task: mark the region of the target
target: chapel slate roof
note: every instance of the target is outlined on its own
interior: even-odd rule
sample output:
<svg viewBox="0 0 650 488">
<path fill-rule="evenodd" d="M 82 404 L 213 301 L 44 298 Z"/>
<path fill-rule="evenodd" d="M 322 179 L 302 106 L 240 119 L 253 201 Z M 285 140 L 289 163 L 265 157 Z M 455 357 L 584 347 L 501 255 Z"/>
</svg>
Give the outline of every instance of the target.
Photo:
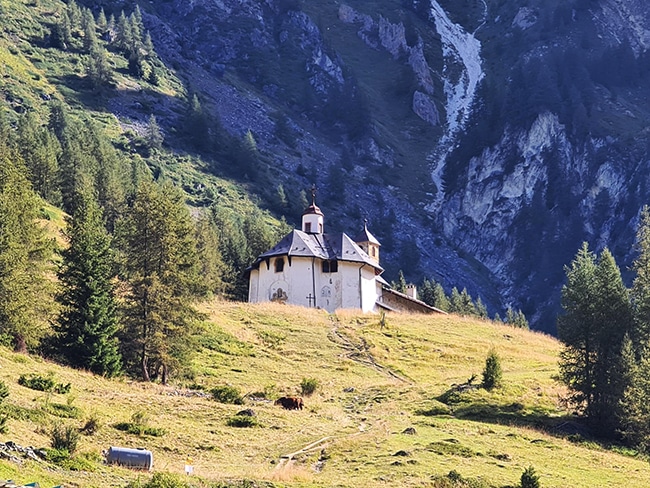
<svg viewBox="0 0 650 488">
<path fill-rule="evenodd" d="M 325 260 L 334 260 L 363 263 L 368 265 L 378 270 L 383 271 L 381 267 L 362 250 L 351 238 L 344 233 L 334 234 L 311 234 L 298 230 L 292 230 L 270 250 L 260 255 L 250 268 L 257 268 L 261 262 L 272 257 L 286 255 L 290 257 L 313 257 Z"/>
<path fill-rule="evenodd" d="M 354 242 L 369 242 L 373 244 L 381 246 L 381 245 L 377 238 L 367 230 L 367 225 L 364 225 L 364 229 L 355 237 Z"/>
</svg>

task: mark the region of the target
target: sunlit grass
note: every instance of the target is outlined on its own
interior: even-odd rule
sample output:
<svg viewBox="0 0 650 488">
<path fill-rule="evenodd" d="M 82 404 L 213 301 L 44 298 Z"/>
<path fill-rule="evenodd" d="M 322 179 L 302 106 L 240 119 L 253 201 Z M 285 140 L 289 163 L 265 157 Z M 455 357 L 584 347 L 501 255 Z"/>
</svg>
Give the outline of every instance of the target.
<svg viewBox="0 0 650 488">
<path fill-rule="evenodd" d="M 480 477 L 495 486 L 515 485 L 526 466 L 534 465 L 545 487 L 646 486 L 650 481 L 648 462 L 608 450 L 592 442 L 576 443 L 554 433 L 553 427 L 567 418 L 560 405 L 564 391 L 555 381 L 559 344 L 549 336 L 454 316 L 389 315 L 386 327 L 381 328 L 378 317 L 345 310 L 331 316 L 323 311 L 276 305 L 250 305 L 215 301 L 200 306 L 208 318 L 201 340 L 210 347 L 201 347 L 192 367 L 193 373 L 169 387 L 126 380 L 108 380 L 0 349 L 0 378 L 11 389 L 6 404 L 21 415 L 10 420 L 8 438 L 22 445 L 48 447 L 50 427 L 58 420 L 81 427 L 92 416 L 101 426 L 94 436 L 81 436 L 79 452 L 95 454 L 111 446 L 144 447 L 154 451 L 154 470 L 182 473 L 186 459 L 192 458 L 196 475 L 207 483 L 247 479 L 264 480 L 284 486 L 426 486 L 432 475 L 445 475 L 454 469 L 466 477 Z M 138 473 L 97 464 L 94 472 L 47 471 L 47 466 L 27 461 L 18 473 L 10 462 L 0 460 L 0 477 L 47 483 L 77 483 L 83 486 L 123 486 Z M 479 388 L 467 391 L 446 406 L 437 401 L 446 391 L 476 375 L 478 383 L 488 348 L 494 347 L 502 358 L 504 386 L 489 392 Z M 17 378 L 26 372 L 53 376 L 57 383 L 73 383 L 70 395 L 39 392 L 17 385 Z M 299 394 L 304 377 L 318 380 L 318 389 L 305 400 L 303 411 L 286 411 L 272 403 L 278 396 Z M 113 428 L 116 424 L 130 422 L 134 413 L 145 412 L 149 426 L 165 430 L 162 436 L 136 435 Z M 210 388 L 229 385 L 244 394 L 244 405 L 220 404 L 209 397 Z M 256 420 L 251 427 L 228 426 L 229 419 L 245 407 L 254 410 Z M 51 404 L 72 405 L 80 411 L 77 419 L 55 417 Z M 323 441 L 287 463 L 281 456 L 295 453 L 317 441 Z M 195 393 L 185 395 L 191 385 Z"/>
</svg>

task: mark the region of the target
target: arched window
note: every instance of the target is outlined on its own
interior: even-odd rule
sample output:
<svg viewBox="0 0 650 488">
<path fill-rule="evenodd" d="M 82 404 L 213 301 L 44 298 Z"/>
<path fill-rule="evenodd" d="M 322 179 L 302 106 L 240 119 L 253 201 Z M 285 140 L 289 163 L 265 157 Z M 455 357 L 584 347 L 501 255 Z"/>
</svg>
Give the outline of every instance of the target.
<svg viewBox="0 0 650 488">
<path fill-rule="evenodd" d="M 275 271 L 277 273 L 283 272 L 284 268 L 284 259 L 282 258 L 278 258 L 274 261 Z"/>
</svg>

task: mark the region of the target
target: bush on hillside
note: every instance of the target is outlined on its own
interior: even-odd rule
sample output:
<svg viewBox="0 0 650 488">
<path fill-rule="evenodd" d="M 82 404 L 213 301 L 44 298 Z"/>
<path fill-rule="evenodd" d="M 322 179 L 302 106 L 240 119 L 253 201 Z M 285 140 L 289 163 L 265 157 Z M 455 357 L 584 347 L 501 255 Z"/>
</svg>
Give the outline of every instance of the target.
<svg viewBox="0 0 650 488">
<path fill-rule="evenodd" d="M 535 472 L 534 467 L 530 466 L 522 473 L 521 480 L 521 488 L 540 488 L 539 476 Z"/>
<path fill-rule="evenodd" d="M 243 428 L 254 427 L 259 425 L 258 420 L 254 416 L 237 414 L 237 415 L 232 416 L 226 421 L 226 425 L 232 427 Z"/>
<path fill-rule="evenodd" d="M 54 449 L 58 451 L 65 451 L 71 456 L 76 450 L 79 437 L 79 433 L 78 429 L 70 425 L 64 425 L 58 422 L 53 428 L 50 434 L 51 446 Z"/>
<path fill-rule="evenodd" d="M 53 376 L 51 374 L 46 377 L 40 375 L 32 374 L 27 375 L 23 374 L 18 378 L 18 384 L 37 391 L 52 392 L 60 394 L 66 394 L 70 392 L 71 384 L 56 383 Z"/>
<path fill-rule="evenodd" d="M 140 479 L 138 479 L 128 484 L 126 488 L 191 488 L 191 485 L 178 475 L 169 473 L 156 472 L 149 481 L 143 484 Z"/>
<path fill-rule="evenodd" d="M 233 404 L 240 405 L 244 403 L 243 399 L 238 389 L 235 387 L 224 385 L 218 386 L 212 389 L 211 392 L 213 399 L 221 403 L 229 404 Z"/>
<path fill-rule="evenodd" d="M 308 396 L 314 393 L 317 388 L 318 388 L 319 384 L 318 380 L 314 378 L 303 378 L 300 385 L 301 389 L 302 395 Z"/>
<path fill-rule="evenodd" d="M 483 387 L 489 390 L 500 386 L 502 381 L 502 371 L 499 357 L 495 349 L 491 349 L 489 352 L 485 362 L 485 367 L 483 371 Z"/>
</svg>

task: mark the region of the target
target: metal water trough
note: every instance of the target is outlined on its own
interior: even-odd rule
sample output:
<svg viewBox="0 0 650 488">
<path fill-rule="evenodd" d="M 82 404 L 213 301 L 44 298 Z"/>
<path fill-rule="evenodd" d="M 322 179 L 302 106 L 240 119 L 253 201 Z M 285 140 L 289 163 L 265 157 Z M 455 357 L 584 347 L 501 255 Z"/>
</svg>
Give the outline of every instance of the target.
<svg viewBox="0 0 650 488">
<path fill-rule="evenodd" d="M 153 466 L 153 455 L 151 451 L 143 449 L 136 449 L 111 446 L 106 454 L 106 460 L 107 464 L 115 464 L 122 466 L 136 469 L 151 470 Z"/>
</svg>

